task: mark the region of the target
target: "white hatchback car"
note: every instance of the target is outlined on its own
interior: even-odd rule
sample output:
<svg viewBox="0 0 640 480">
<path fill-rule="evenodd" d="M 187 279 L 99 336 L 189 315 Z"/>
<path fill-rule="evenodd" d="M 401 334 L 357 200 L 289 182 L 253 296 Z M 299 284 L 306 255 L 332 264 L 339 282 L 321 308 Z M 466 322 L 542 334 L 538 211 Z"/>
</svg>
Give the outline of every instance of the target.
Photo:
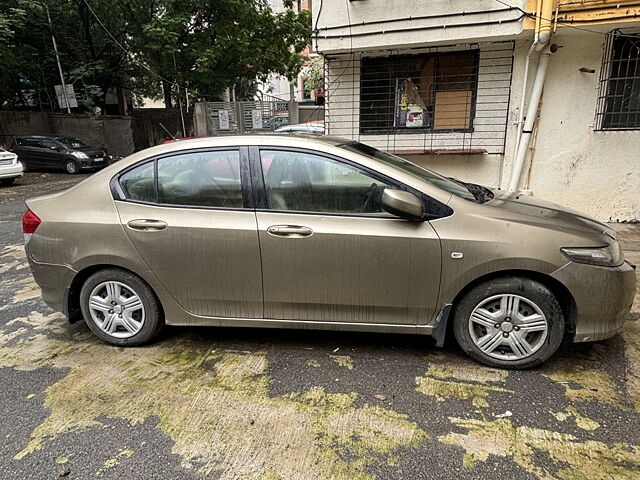
<svg viewBox="0 0 640 480">
<path fill-rule="evenodd" d="M 17 155 L 0 148 L 0 185 L 7 186 L 12 184 L 15 180 L 23 175 L 23 166 L 18 160 Z"/>
</svg>

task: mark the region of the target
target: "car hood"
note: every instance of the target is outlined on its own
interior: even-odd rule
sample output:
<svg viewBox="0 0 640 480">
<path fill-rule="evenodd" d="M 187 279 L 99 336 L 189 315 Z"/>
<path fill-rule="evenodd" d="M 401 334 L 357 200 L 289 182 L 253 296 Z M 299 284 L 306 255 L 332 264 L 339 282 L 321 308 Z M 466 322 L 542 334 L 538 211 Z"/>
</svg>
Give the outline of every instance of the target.
<svg viewBox="0 0 640 480">
<path fill-rule="evenodd" d="M 105 153 L 101 150 L 93 147 L 81 147 L 79 148 L 74 148 L 70 150 L 73 151 L 78 151 L 86 154 L 91 156 L 93 155 L 97 155 Z"/>
<path fill-rule="evenodd" d="M 485 204 L 498 210 L 498 216 L 506 216 L 508 220 L 549 229 L 565 232 L 584 237 L 601 244 L 611 243 L 616 237 L 615 231 L 605 224 L 590 216 L 578 211 L 536 198 L 509 193 L 494 192 L 494 198 Z"/>
</svg>

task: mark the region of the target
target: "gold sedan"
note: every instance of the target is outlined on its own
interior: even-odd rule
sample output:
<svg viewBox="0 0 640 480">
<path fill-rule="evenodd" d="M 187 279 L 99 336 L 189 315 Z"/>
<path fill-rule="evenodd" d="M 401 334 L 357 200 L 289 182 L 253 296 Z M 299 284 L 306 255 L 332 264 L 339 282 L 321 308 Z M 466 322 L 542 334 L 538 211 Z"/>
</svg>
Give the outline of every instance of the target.
<svg viewBox="0 0 640 480">
<path fill-rule="evenodd" d="M 519 197 L 439 175 L 398 157 L 354 141 L 329 137 L 265 135 L 195 139 L 162 145 L 131 155 L 62 193 L 28 200 L 23 222 L 28 260 L 46 303 L 73 321 L 83 319 L 98 337 L 114 345 L 131 346 L 150 341 L 165 324 L 296 328 L 432 334 L 438 346 L 452 333 L 466 354 L 488 365 L 507 368 L 528 368 L 542 363 L 554 353 L 565 336 L 576 342 L 595 341 L 614 336 L 628 316 L 635 289 L 634 266 L 625 262 L 614 232 L 602 223 L 577 212 L 532 198 Z"/>
</svg>

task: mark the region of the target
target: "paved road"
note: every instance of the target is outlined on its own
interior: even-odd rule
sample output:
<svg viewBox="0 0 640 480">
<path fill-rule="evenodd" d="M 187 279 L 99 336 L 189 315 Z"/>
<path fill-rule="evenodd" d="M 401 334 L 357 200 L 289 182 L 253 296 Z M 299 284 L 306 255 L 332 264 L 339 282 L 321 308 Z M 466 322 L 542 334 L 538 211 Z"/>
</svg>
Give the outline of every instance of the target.
<svg viewBox="0 0 640 480">
<path fill-rule="evenodd" d="M 637 478 L 640 461 L 640 301 L 621 335 L 602 343 L 563 347 L 554 359 L 538 370 L 523 372 L 496 371 L 469 362 L 454 346 L 437 350 L 428 339 L 412 336 L 214 328 L 166 328 L 159 342 L 146 347 L 125 349 L 107 346 L 94 339 L 84 324 L 71 325 L 41 302 L 25 261 L 19 224 L 24 197 L 65 188 L 82 178 L 58 174 L 29 174 L 17 185 L 0 191 L 0 478 L 23 479 L 149 478 L 292 479 L 521 479 L 542 477 L 576 479 Z M 640 227 L 619 226 L 631 260 L 640 263 Z"/>
</svg>

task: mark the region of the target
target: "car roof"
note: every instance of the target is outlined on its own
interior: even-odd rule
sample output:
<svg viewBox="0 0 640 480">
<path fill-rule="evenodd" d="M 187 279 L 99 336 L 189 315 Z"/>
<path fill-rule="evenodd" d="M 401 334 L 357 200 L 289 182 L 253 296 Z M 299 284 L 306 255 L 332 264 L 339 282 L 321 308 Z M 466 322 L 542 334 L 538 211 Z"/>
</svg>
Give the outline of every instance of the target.
<svg viewBox="0 0 640 480">
<path fill-rule="evenodd" d="M 50 139 L 58 137 L 59 136 L 53 135 L 17 135 L 16 138 L 31 138 L 38 139 L 42 138 L 46 139 Z"/>
<path fill-rule="evenodd" d="M 230 135 L 210 137 L 203 137 L 162 144 L 146 150 L 147 155 L 164 153 L 192 148 L 257 145 L 286 146 L 306 148 L 311 143 L 320 146 L 335 146 L 351 142 L 352 140 L 340 137 L 328 136 L 311 136 L 302 134 L 288 133 Z"/>
</svg>

